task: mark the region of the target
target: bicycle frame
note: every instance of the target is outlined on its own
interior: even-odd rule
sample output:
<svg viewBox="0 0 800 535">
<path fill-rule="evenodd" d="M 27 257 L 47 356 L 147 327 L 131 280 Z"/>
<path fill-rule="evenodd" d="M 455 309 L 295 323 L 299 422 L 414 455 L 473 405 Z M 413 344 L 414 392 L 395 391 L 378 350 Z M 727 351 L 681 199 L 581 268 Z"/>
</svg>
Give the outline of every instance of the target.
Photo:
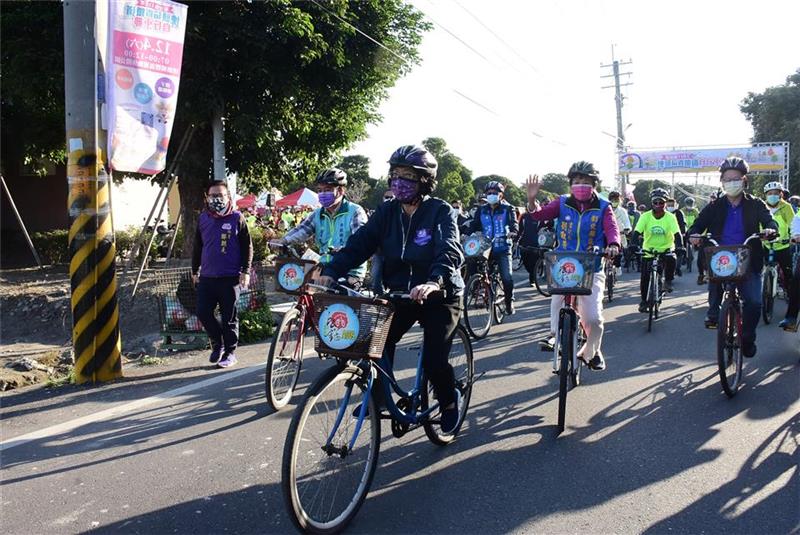
<svg viewBox="0 0 800 535">
<path fill-rule="evenodd" d="M 563 315 L 568 314 L 574 315 L 575 322 L 572 324 L 576 326 L 576 329 L 580 328 L 578 324 L 579 319 L 575 308 L 575 304 L 577 296 L 568 294 L 563 296 L 564 298 L 564 303 L 559 312 L 559 324 L 560 326 Z M 553 354 L 553 368 L 554 372 L 558 372 L 560 341 L 559 333 L 556 333 L 556 342 Z M 573 370 L 577 365 L 577 353 L 578 349 L 576 346 L 573 352 L 572 359 Z"/>
</svg>

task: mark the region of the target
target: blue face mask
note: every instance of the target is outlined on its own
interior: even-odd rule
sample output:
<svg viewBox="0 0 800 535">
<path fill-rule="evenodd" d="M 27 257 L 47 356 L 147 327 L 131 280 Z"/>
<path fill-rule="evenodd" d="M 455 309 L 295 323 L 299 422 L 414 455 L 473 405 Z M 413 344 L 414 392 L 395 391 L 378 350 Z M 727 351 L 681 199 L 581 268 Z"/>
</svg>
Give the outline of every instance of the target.
<svg viewBox="0 0 800 535">
<path fill-rule="evenodd" d="M 768 204 L 772 206 L 777 205 L 780 200 L 780 195 L 767 195 L 766 198 Z"/>
<path fill-rule="evenodd" d="M 497 194 L 490 194 L 486 196 L 486 201 L 490 204 L 494 205 L 499 203 L 499 195 Z"/>
</svg>

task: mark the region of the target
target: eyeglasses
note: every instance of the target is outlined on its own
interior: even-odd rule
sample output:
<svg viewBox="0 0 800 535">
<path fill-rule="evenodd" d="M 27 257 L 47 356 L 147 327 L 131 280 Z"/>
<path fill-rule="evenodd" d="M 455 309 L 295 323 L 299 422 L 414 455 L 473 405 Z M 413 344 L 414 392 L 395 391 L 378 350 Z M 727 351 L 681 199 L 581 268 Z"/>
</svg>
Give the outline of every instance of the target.
<svg viewBox="0 0 800 535">
<path fill-rule="evenodd" d="M 402 171 L 394 170 L 389 175 L 389 179 L 397 179 L 397 178 L 409 180 L 414 180 L 414 181 L 418 180 L 416 173 L 412 171 Z"/>
<path fill-rule="evenodd" d="M 393 200 L 394 198 L 394 196 L 384 196 L 383 199 L 385 201 Z"/>
<path fill-rule="evenodd" d="M 208 194 L 208 197 L 214 199 L 223 199 L 227 197 L 227 194 L 223 193 L 217 193 L 213 194 Z"/>
<path fill-rule="evenodd" d="M 652 205 L 656 206 L 665 205 L 665 201 L 652 201 Z"/>
</svg>

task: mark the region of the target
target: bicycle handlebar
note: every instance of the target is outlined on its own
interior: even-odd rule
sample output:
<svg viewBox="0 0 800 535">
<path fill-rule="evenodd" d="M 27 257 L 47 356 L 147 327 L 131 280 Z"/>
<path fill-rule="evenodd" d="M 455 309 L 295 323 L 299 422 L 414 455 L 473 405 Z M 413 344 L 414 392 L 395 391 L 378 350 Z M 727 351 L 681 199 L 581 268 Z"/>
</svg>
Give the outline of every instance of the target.
<svg viewBox="0 0 800 535">
<path fill-rule="evenodd" d="M 704 239 L 715 246 L 719 246 L 718 242 L 712 234 L 708 233 L 702 234 L 695 234 L 689 235 L 690 239 L 696 238 L 697 239 Z M 747 245 L 751 240 L 755 239 L 770 240 L 768 239 L 774 235 L 772 234 L 767 234 L 763 232 L 755 233 L 745 239 L 744 243 L 740 245 Z"/>
</svg>

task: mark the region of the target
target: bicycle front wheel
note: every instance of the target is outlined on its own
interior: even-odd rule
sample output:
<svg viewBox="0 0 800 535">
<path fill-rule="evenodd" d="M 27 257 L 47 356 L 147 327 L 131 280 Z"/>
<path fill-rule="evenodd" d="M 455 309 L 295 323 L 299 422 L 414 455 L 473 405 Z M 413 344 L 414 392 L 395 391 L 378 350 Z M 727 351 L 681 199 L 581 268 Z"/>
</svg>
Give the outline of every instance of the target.
<svg viewBox="0 0 800 535">
<path fill-rule="evenodd" d="M 535 265 L 535 276 L 534 280 L 537 291 L 544 297 L 549 297 L 552 295 L 547 291 L 546 268 L 546 264 L 543 258 L 539 258 Z"/>
<path fill-rule="evenodd" d="M 648 288 L 647 302 L 648 312 L 648 324 L 647 331 L 651 333 L 655 311 L 657 295 L 657 283 L 655 279 L 657 273 L 651 272 Z"/>
<path fill-rule="evenodd" d="M 607 273 L 606 282 L 607 298 L 609 303 L 611 303 L 613 299 L 615 279 L 616 277 L 615 269 L 613 266 L 610 271 Z"/>
<path fill-rule="evenodd" d="M 492 293 L 494 305 L 493 309 L 494 311 L 494 322 L 501 325 L 505 317 L 505 294 L 502 282 L 498 276 L 492 279 Z"/>
<path fill-rule="evenodd" d="M 467 332 L 458 325 L 455 332 L 448 358 L 448 363 L 452 366 L 455 379 L 455 386 L 460 395 L 458 424 L 453 432 L 445 435 L 437 422 L 440 418 L 441 408 L 430 415 L 430 420 L 423 424 L 425 432 L 431 442 L 438 445 L 445 445 L 451 443 L 457 436 L 464 422 L 470 401 L 472 386 L 474 379 L 474 367 L 472 346 Z M 432 385 L 426 376 L 423 381 L 422 396 L 421 402 L 423 411 L 428 409 L 433 393 Z"/>
<path fill-rule="evenodd" d="M 484 283 L 483 278 L 480 274 L 474 274 L 469 280 L 464 296 L 464 323 L 471 336 L 477 339 L 481 339 L 486 337 L 492 325 L 493 319 L 494 298 L 488 285 Z"/>
<path fill-rule="evenodd" d="M 273 338 L 266 365 L 266 374 L 265 381 L 266 399 L 273 410 L 277 411 L 285 407 L 291 399 L 299 377 L 305 345 L 305 337 L 302 331 L 302 310 L 295 307 L 286 312 Z"/>
<path fill-rule="evenodd" d="M 717 354 L 720 380 L 724 391 L 728 397 L 732 397 L 737 393 L 741 380 L 743 363 L 742 342 L 741 336 L 742 326 L 741 310 L 737 304 L 725 300 L 721 306 L 717 330 Z"/>
<path fill-rule="evenodd" d="M 366 395 L 367 381 L 364 370 L 354 367 L 343 368 L 336 365 L 325 372 L 311 387 L 296 411 L 289 427 L 282 458 L 282 489 L 285 503 L 291 520 L 300 531 L 327 534 L 341 531 L 357 513 L 369 490 L 377 464 L 380 442 L 380 419 L 374 397 L 369 395 L 367 413 L 352 450 L 349 446 L 356 429 L 361 405 Z"/>
<path fill-rule="evenodd" d="M 771 270 L 767 270 L 762 283 L 762 316 L 765 324 L 769 324 L 773 317 L 774 300 L 773 287 L 775 283 L 774 275 Z"/>
<path fill-rule="evenodd" d="M 573 345 L 574 338 L 573 335 L 575 327 L 573 323 L 573 316 L 569 314 L 563 314 L 560 320 L 559 335 L 560 341 L 559 391 L 558 417 L 558 421 L 557 425 L 559 434 L 564 432 L 567 401 L 567 395 L 569 388 L 569 383 L 570 367 L 575 349 Z"/>
</svg>

